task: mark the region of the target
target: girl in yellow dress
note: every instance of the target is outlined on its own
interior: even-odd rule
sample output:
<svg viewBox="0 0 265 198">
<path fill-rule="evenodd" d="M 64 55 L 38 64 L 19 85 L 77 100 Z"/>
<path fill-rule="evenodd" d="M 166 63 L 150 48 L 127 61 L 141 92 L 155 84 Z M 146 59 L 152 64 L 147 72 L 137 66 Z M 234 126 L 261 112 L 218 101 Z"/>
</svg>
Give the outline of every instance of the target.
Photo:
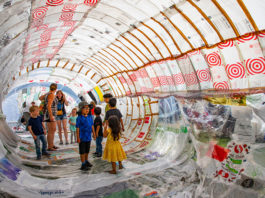
<svg viewBox="0 0 265 198">
<path fill-rule="evenodd" d="M 125 159 L 127 159 L 126 155 L 123 149 L 119 140 L 121 135 L 121 128 L 120 123 L 117 117 L 118 116 L 113 115 L 112 117 L 111 115 L 107 121 L 107 123 L 108 127 L 105 127 L 103 136 L 108 138 L 107 139 L 106 145 L 104 150 L 103 159 L 108 161 L 111 162 L 112 166 L 112 170 L 107 172 L 111 173 L 109 174 L 116 174 L 116 163 L 118 160 L 119 164 L 119 169 L 123 169 L 122 162 Z"/>
</svg>

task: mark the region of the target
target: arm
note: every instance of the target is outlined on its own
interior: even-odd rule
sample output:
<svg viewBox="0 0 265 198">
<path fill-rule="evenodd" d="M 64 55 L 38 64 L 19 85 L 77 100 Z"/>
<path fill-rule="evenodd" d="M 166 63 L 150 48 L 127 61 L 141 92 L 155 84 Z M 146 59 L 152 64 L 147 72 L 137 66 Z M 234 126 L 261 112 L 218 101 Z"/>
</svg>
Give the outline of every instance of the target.
<svg viewBox="0 0 265 198">
<path fill-rule="evenodd" d="M 38 139 L 37 138 L 35 134 L 33 133 L 32 128 L 31 126 L 28 126 L 29 131 L 31 134 L 34 140 Z"/>
<path fill-rule="evenodd" d="M 42 122 L 43 129 L 44 131 L 44 135 L 48 134 L 46 132 L 46 128 L 44 122 Z"/>
<path fill-rule="evenodd" d="M 93 124 L 92 127 L 92 131 L 94 139 L 95 141 L 96 137 L 95 130 Z"/>
<path fill-rule="evenodd" d="M 54 118 L 54 116 L 53 116 L 51 107 L 55 96 L 52 94 L 51 93 L 48 97 L 48 101 L 47 108 L 50 119 L 50 121 L 55 121 Z"/>
<path fill-rule="evenodd" d="M 108 129 L 107 131 L 108 127 L 106 127 L 108 126 L 104 127 L 103 137 L 107 137 L 108 135 Z"/>
<path fill-rule="evenodd" d="M 98 137 L 99 129 L 100 131 L 100 126 L 98 125 L 96 129 L 96 133 L 95 131 L 96 137 Z"/>
<path fill-rule="evenodd" d="M 77 142 L 80 143 L 80 139 L 79 136 L 80 138 L 79 133 L 79 128 L 76 128 L 76 132 Z"/>
<path fill-rule="evenodd" d="M 124 126 L 122 118 L 120 118 L 121 128 L 122 126 L 122 131 L 124 131 Z"/>
<path fill-rule="evenodd" d="M 41 101 L 45 99 L 45 94 L 41 96 L 40 95 L 39 100 L 41 100 Z"/>
</svg>

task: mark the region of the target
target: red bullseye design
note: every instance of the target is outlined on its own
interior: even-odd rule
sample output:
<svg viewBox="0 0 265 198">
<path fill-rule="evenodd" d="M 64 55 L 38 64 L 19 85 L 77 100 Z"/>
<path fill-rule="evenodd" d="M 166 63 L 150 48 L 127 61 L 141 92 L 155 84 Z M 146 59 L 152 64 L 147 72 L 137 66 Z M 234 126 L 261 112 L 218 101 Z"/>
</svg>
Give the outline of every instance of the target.
<svg viewBox="0 0 265 198">
<path fill-rule="evenodd" d="M 145 69 L 145 68 L 141 69 L 140 68 L 139 72 L 142 78 L 148 78 L 148 75 Z"/>
<path fill-rule="evenodd" d="M 209 70 L 210 69 L 206 69 L 204 70 L 197 70 L 197 75 L 200 82 L 206 82 L 211 80 L 211 76 Z"/>
<path fill-rule="evenodd" d="M 260 74 L 265 74 L 265 59 L 262 57 L 254 59 L 249 59 L 246 61 L 246 65 L 248 73 L 251 75 Z"/>
<path fill-rule="evenodd" d="M 184 80 L 183 76 L 180 72 L 179 74 L 173 74 L 174 79 L 176 84 L 184 84 L 185 83 Z"/>
<path fill-rule="evenodd" d="M 226 71 L 229 78 L 230 79 L 239 78 L 243 78 L 245 75 L 245 69 L 241 63 L 237 63 L 235 64 L 228 64 L 226 67 Z"/>
<path fill-rule="evenodd" d="M 61 15 L 59 20 L 64 21 L 71 21 L 74 15 L 74 13 L 72 12 L 63 12 Z"/>
<path fill-rule="evenodd" d="M 201 51 L 200 50 L 196 50 L 187 54 L 190 56 L 195 55 L 197 55 L 201 54 Z"/>
<path fill-rule="evenodd" d="M 96 4 L 98 0 L 85 0 L 84 3 L 85 5 L 92 6 L 96 5 Z"/>
<path fill-rule="evenodd" d="M 39 7 L 35 9 L 34 8 L 32 15 L 33 20 L 40 19 L 44 18 L 46 15 L 46 13 L 48 9 L 47 7 Z"/>
<path fill-rule="evenodd" d="M 216 66 L 220 66 L 222 62 L 221 63 L 221 58 L 219 54 L 216 52 L 214 52 L 207 55 L 207 61 L 210 67 Z"/>
<path fill-rule="evenodd" d="M 64 1 L 62 0 L 47 0 L 46 5 L 51 6 L 55 6 L 62 5 Z"/>
<path fill-rule="evenodd" d="M 248 41 L 255 40 L 257 40 L 257 35 L 253 33 L 248 33 L 250 34 L 247 34 L 242 37 L 238 39 L 238 44 L 244 43 Z"/>
<path fill-rule="evenodd" d="M 174 81 L 172 77 L 173 76 L 167 76 L 167 80 L 169 85 L 174 85 Z"/>
<path fill-rule="evenodd" d="M 234 41 L 233 40 L 230 40 L 223 42 L 217 46 L 221 49 L 223 49 L 228 47 L 232 47 L 235 46 L 234 43 Z"/>
<path fill-rule="evenodd" d="M 222 81 L 224 82 L 217 82 L 219 83 L 215 82 L 214 84 L 214 88 L 217 90 L 228 90 L 229 88 L 228 82 L 226 81 Z"/>
<path fill-rule="evenodd" d="M 165 86 L 168 85 L 167 77 L 165 76 L 160 76 L 158 77 L 160 82 L 161 86 Z"/>
<path fill-rule="evenodd" d="M 78 5 L 79 4 L 67 4 L 66 6 L 65 4 L 62 10 L 64 12 L 74 12 L 76 9 Z"/>
<path fill-rule="evenodd" d="M 154 87 L 159 87 L 160 85 L 159 81 L 157 77 L 153 77 L 152 79 L 151 77 L 151 81 Z"/>
<path fill-rule="evenodd" d="M 263 33 L 258 34 L 258 37 L 263 38 L 265 37 L 265 32 L 261 32 Z"/>
<path fill-rule="evenodd" d="M 189 86 L 193 85 L 198 84 L 196 74 L 192 72 L 191 74 L 185 74 L 185 79 L 187 86 Z"/>
</svg>

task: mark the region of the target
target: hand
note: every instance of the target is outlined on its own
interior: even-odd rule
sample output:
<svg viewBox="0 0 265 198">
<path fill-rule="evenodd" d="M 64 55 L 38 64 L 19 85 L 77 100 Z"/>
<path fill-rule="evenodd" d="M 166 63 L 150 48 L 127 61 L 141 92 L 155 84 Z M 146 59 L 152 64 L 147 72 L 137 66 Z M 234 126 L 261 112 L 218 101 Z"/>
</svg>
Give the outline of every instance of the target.
<svg viewBox="0 0 265 198">
<path fill-rule="evenodd" d="M 123 129 L 122 127 L 122 131 L 125 131 L 124 127 Z"/>
<path fill-rule="evenodd" d="M 51 122 L 55 121 L 55 120 L 54 116 L 51 116 L 50 119 Z"/>
<path fill-rule="evenodd" d="M 77 138 L 77 143 L 80 143 L 80 138 Z"/>
<path fill-rule="evenodd" d="M 36 140 L 37 138 L 37 136 L 35 135 L 33 135 L 33 139 Z"/>
<path fill-rule="evenodd" d="M 97 137 L 93 136 L 93 139 L 96 140 L 96 138 Z"/>
<path fill-rule="evenodd" d="M 44 135 L 48 134 L 47 133 L 45 128 L 44 131 Z"/>
</svg>

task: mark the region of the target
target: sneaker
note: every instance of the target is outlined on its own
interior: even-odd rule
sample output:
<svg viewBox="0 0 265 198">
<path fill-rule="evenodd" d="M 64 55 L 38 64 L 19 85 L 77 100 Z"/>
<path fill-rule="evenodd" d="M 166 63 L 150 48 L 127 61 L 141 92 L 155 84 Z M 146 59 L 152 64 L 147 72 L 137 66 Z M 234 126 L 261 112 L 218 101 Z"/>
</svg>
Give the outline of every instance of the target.
<svg viewBox="0 0 265 198">
<path fill-rule="evenodd" d="M 95 156 L 99 154 L 96 152 L 94 152 L 93 155 L 95 155 Z"/>
<path fill-rule="evenodd" d="M 36 160 L 41 160 L 41 156 L 37 156 Z"/>
<path fill-rule="evenodd" d="M 59 145 L 63 145 L 63 142 L 60 142 Z"/>
<path fill-rule="evenodd" d="M 80 170 L 87 171 L 88 169 L 89 168 L 85 165 L 87 164 L 83 165 L 82 163 Z"/>
<path fill-rule="evenodd" d="M 86 161 L 86 165 L 85 163 L 86 167 L 92 167 L 93 166 L 90 162 Z"/>
<path fill-rule="evenodd" d="M 47 152 L 43 153 L 42 154 L 42 155 L 47 156 L 49 157 L 51 154 Z"/>
<path fill-rule="evenodd" d="M 70 144 L 68 143 L 70 142 L 66 142 L 66 145 Z"/>
</svg>

